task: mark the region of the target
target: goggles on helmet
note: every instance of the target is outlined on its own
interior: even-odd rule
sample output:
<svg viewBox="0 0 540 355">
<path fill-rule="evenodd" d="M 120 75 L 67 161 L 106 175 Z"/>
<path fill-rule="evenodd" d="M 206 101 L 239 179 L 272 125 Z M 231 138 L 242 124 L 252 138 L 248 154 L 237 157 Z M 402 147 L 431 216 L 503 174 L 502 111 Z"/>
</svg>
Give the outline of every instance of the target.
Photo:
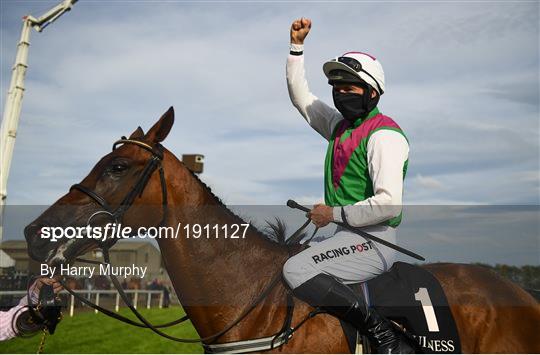
<svg viewBox="0 0 540 355">
<path fill-rule="evenodd" d="M 370 73 L 363 69 L 361 63 L 357 60 L 355 58 L 347 57 L 338 57 L 338 58 L 334 60 L 344 64 L 353 70 L 358 73 L 362 72 L 369 76 L 376 83 L 378 90 L 382 93 L 383 91 L 380 86 L 378 82 Z M 337 80 L 331 80 L 333 84 Z"/>
</svg>

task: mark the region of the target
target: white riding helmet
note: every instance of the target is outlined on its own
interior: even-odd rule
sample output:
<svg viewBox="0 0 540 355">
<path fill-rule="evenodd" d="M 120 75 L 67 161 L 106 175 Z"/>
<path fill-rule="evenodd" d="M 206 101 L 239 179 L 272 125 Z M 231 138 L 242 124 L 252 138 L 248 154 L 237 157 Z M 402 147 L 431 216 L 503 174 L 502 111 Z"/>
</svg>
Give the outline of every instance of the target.
<svg viewBox="0 0 540 355">
<path fill-rule="evenodd" d="M 385 87 L 385 83 L 384 72 L 381 63 L 374 57 L 366 53 L 360 52 L 348 52 L 339 57 L 335 58 L 327 62 L 323 66 L 323 70 L 328 79 L 330 84 L 336 81 L 346 81 L 350 78 L 343 76 L 343 71 L 352 74 L 352 78 L 358 78 L 364 81 L 370 85 L 381 95 L 384 93 Z"/>
</svg>

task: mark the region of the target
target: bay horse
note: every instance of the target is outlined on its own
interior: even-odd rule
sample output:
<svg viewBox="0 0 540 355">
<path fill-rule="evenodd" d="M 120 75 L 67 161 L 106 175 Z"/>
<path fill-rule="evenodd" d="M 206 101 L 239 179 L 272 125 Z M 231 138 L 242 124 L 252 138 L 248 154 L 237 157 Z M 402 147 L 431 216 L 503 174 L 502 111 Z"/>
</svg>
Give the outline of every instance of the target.
<svg viewBox="0 0 540 355">
<path fill-rule="evenodd" d="M 178 238 L 159 238 L 158 242 L 166 268 L 179 299 L 197 332 L 202 337 L 218 333 L 246 309 L 253 299 L 257 298 L 289 257 L 287 248 L 272 240 L 254 227 L 249 227 L 245 239 L 205 238 L 189 238 L 187 230 L 180 228 Z M 529 294 L 513 283 L 482 267 L 472 265 L 444 263 L 424 265 L 441 283 L 456 322 L 464 353 L 540 353 L 540 306 Z M 128 138 L 146 144 L 124 144 L 102 158 L 79 184 L 105 201 L 100 201 L 77 188 L 72 189 L 58 200 L 24 230 L 30 256 L 38 261 L 53 264 L 73 262 L 76 257 L 98 247 L 99 243 L 91 239 L 64 239 L 54 242 L 40 237 L 43 226 L 86 226 L 89 222 L 89 216 L 102 211 L 102 202 L 114 207 L 122 204 L 122 198 L 133 189 L 151 157 L 148 150 L 156 148 L 167 137 L 174 123 L 174 112 L 172 106 L 145 134 L 139 126 Z M 156 226 L 175 227 L 179 224 L 228 225 L 246 223 L 222 203 L 207 186 L 167 149 L 162 148 L 162 156 L 159 175 L 157 170 L 150 174 L 146 182 L 122 217 L 122 226 Z M 275 334 L 281 329 L 286 313 L 286 286 L 282 281 L 267 295 L 266 299 L 219 339 L 220 343 L 265 337 Z M 308 320 L 285 345 L 272 351 L 278 353 L 348 353 L 349 349 L 339 321 L 330 315 L 320 314 Z M 298 324 L 314 308 L 296 299 L 292 325 Z M 165 215 L 164 199 L 169 207 Z"/>
</svg>

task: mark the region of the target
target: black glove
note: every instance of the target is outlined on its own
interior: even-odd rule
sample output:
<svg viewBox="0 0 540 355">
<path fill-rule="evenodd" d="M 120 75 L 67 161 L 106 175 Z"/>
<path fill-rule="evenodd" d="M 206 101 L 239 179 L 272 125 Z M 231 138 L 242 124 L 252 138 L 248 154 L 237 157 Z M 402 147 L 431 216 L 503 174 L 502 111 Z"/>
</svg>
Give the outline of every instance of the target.
<svg viewBox="0 0 540 355">
<path fill-rule="evenodd" d="M 61 311 L 61 301 L 54 293 L 53 286 L 44 284 L 41 288 L 39 294 L 39 303 L 35 306 L 29 305 L 28 309 L 22 312 L 17 318 L 16 325 L 17 333 L 21 336 L 28 336 L 42 329 L 47 329 L 50 334 L 54 334 L 56 327 L 62 316 Z"/>
<path fill-rule="evenodd" d="M 40 300 L 39 306 L 41 306 L 39 312 L 41 316 L 44 321 L 44 325 L 47 329 L 50 334 L 54 334 L 57 325 L 61 319 L 62 316 L 61 311 L 61 302 L 60 298 L 55 295 L 53 289 L 53 285 L 43 285 L 40 290 L 39 298 Z"/>
</svg>

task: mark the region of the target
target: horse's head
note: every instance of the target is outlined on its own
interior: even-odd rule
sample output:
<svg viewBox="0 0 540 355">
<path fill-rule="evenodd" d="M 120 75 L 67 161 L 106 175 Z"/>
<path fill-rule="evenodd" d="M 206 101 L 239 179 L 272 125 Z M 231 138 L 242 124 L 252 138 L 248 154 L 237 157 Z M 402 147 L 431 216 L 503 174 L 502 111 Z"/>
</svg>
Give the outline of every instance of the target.
<svg viewBox="0 0 540 355">
<path fill-rule="evenodd" d="M 84 179 L 58 200 L 40 216 L 26 227 L 24 231 L 28 246 L 29 255 L 37 261 L 58 264 L 68 262 L 90 250 L 100 246 L 101 240 L 88 237 L 86 226 L 97 227 L 103 231 L 108 224 L 121 223 L 123 227 L 130 226 L 133 230 L 142 226 L 157 226 L 164 217 L 165 209 L 162 205 L 167 189 L 162 185 L 163 171 L 160 165 L 172 156 L 159 144 L 166 138 L 174 122 L 174 112 L 172 106 L 153 126 L 145 135 L 140 126 L 127 138 L 117 142 L 112 152 L 104 156 Z M 84 238 L 61 238 L 53 242 L 51 237 L 60 233 L 75 235 L 84 234 Z M 104 241 L 108 247 L 118 240 L 113 238 Z"/>
</svg>

